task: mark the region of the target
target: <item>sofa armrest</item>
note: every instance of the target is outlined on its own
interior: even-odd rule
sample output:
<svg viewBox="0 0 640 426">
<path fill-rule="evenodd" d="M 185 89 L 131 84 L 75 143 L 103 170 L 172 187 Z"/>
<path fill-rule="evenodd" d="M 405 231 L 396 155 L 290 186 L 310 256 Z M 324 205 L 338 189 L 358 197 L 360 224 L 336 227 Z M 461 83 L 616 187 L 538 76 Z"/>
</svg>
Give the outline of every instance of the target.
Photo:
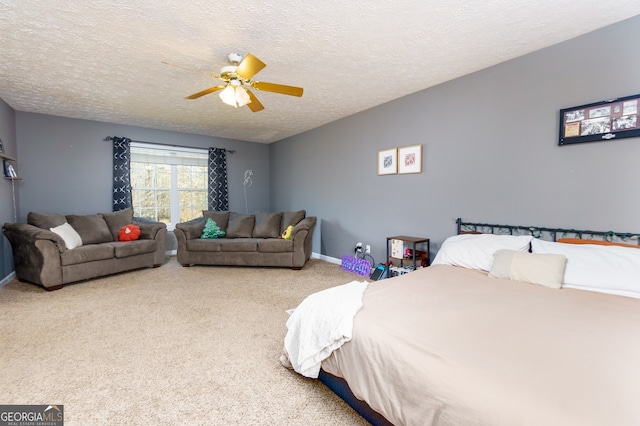
<svg viewBox="0 0 640 426">
<path fill-rule="evenodd" d="M 177 242 L 176 260 L 184 266 L 189 266 L 189 254 L 186 246 L 187 240 L 200 238 L 206 221 L 204 217 L 199 217 L 189 221 L 176 224 L 175 228 L 173 232 Z"/>
<path fill-rule="evenodd" d="M 316 217 L 311 216 L 303 219 L 296 225 L 292 231 L 291 237 L 294 246 L 293 259 L 293 267 L 301 269 L 311 256 L 313 232 L 317 221 Z"/>
<path fill-rule="evenodd" d="M 145 239 L 156 240 L 157 246 L 154 256 L 154 265 L 158 266 L 165 262 L 166 257 L 165 244 L 167 232 L 167 228 L 165 223 L 152 220 L 140 217 L 133 217 L 133 224 L 139 227 L 141 232 L 140 239 Z"/>
<path fill-rule="evenodd" d="M 182 230 L 184 234 L 185 239 L 195 239 L 199 238 L 202 234 L 206 221 L 204 217 L 199 217 L 189 221 L 176 224 L 175 228 Z"/>
<path fill-rule="evenodd" d="M 61 237 L 51 231 L 27 224 L 19 223 L 7 223 L 3 226 L 4 234 L 11 244 L 14 261 L 15 274 L 19 279 L 29 281 L 44 286 L 45 288 L 58 286 L 62 284 L 62 276 L 61 253 L 67 250 L 64 242 Z"/>
<path fill-rule="evenodd" d="M 57 234 L 49 230 L 37 227 L 36 226 L 24 223 L 5 223 L 3 227 L 4 233 L 7 238 L 13 246 L 26 245 L 35 247 L 35 242 L 38 240 L 48 240 L 55 244 L 61 254 L 67 249 L 63 239 Z"/>
<path fill-rule="evenodd" d="M 156 239 L 158 234 L 162 229 L 166 229 L 166 224 L 162 222 L 159 222 L 144 218 L 140 217 L 133 217 L 133 224 L 139 227 L 141 232 L 139 239 Z"/>
<path fill-rule="evenodd" d="M 291 239 L 294 240 L 299 231 L 312 231 L 315 226 L 316 222 L 316 217 L 307 217 L 303 219 L 293 228 L 291 235 Z"/>
</svg>

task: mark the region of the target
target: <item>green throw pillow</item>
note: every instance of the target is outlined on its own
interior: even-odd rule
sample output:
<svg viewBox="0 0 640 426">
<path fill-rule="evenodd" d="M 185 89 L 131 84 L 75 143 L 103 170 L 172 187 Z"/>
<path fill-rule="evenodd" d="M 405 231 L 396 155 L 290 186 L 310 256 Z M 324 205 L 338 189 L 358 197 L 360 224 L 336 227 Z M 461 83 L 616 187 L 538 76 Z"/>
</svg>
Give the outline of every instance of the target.
<svg viewBox="0 0 640 426">
<path fill-rule="evenodd" d="M 210 218 L 207 218 L 201 237 L 203 239 L 211 239 L 224 237 L 226 234 L 214 220 Z"/>
</svg>

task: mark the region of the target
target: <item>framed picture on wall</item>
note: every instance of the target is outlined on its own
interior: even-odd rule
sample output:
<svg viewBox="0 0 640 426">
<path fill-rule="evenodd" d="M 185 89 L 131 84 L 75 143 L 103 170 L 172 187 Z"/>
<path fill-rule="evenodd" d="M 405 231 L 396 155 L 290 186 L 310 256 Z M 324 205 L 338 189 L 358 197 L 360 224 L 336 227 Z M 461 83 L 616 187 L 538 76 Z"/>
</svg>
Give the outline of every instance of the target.
<svg viewBox="0 0 640 426">
<path fill-rule="evenodd" d="M 640 127 L 639 114 L 640 94 L 631 96 L 592 103 L 560 110 L 559 146 L 563 145 L 616 139 L 640 136 Z"/>
<path fill-rule="evenodd" d="M 397 148 L 393 148 L 389 149 L 378 151 L 378 175 L 382 175 L 397 174 Z"/>
<path fill-rule="evenodd" d="M 422 145 L 415 145 L 398 148 L 398 173 L 403 174 L 418 173 L 422 173 Z"/>
</svg>

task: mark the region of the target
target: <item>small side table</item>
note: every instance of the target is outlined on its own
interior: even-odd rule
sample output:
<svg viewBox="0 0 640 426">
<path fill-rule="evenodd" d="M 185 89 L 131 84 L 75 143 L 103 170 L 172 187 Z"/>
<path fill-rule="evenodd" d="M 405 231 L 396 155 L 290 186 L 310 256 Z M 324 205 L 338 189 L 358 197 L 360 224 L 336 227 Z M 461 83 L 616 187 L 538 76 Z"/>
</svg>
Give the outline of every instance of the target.
<svg viewBox="0 0 640 426">
<path fill-rule="evenodd" d="M 429 256 L 430 250 L 430 240 L 429 238 L 400 235 L 401 236 L 395 236 L 387 237 L 387 260 L 389 261 L 400 260 L 400 267 L 405 267 L 404 262 L 411 262 L 411 265 L 415 271 L 417 265 L 417 260 L 420 259 L 420 263 L 424 263 L 428 266 L 430 262 Z M 392 256 L 391 245 L 393 240 L 399 240 L 403 242 L 402 257 Z M 422 251 L 421 254 L 418 254 L 417 246 L 422 245 L 426 246 L 426 251 Z M 411 256 L 406 256 L 405 245 L 409 246 L 411 250 Z"/>
</svg>

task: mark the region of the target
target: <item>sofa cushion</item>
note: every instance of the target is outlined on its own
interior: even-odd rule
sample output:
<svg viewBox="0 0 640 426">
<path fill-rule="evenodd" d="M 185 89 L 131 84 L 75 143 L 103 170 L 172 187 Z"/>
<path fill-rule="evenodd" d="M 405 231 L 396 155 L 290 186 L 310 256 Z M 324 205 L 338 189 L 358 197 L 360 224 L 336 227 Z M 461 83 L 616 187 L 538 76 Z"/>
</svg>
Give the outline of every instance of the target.
<svg viewBox="0 0 640 426">
<path fill-rule="evenodd" d="M 61 264 L 64 266 L 72 265 L 95 261 L 110 259 L 114 258 L 114 247 L 108 244 L 92 244 L 90 245 L 84 245 L 71 250 L 64 251 L 61 255 Z"/>
<path fill-rule="evenodd" d="M 98 244 L 113 241 L 113 236 L 106 222 L 102 215 L 96 214 L 94 215 L 67 215 L 66 217 L 67 221 L 80 235 L 84 244 Z"/>
<path fill-rule="evenodd" d="M 186 242 L 186 247 L 187 251 L 194 252 L 220 252 L 220 248 L 222 239 L 205 239 L 196 238 L 192 239 L 188 239 Z"/>
<path fill-rule="evenodd" d="M 266 239 L 264 240 L 258 240 L 258 252 L 265 253 L 289 253 L 293 252 L 293 241 L 289 240 L 281 239 Z"/>
<path fill-rule="evenodd" d="M 114 212 L 104 213 L 100 214 L 104 219 L 111 233 L 112 237 L 112 241 L 118 241 L 118 234 L 121 229 L 127 225 L 132 223 L 133 219 L 133 208 L 126 208 L 126 209 Z"/>
<path fill-rule="evenodd" d="M 105 244 L 114 248 L 114 253 L 116 258 L 123 258 L 136 255 L 150 253 L 155 252 L 158 243 L 154 240 L 145 239 L 147 240 L 124 241 L 122 242 L 114 242 Z"/>
<path fill-rule="evenodd" d="M 36 227 L 49 230 L 50 229 L 61 225 L 67 222 L 67 220 L 64 215 L 58 214 L 45 214 L 34 212 L 29 212 L 27 218 L 27 223 Z"/>
<path fill-rule="evenodd" d="M 226 232 L 230 218 L 230 211 L 219 211 L 203 210 L 203 215 L 205 220 L 209 218 L 216 222 L 221 229 Z"/>
<path fill-rule="evenodd" d="M 253 231 L 253 238 L 279 238 L 283 213 L 271 213 L 259 211 L 255 213 L 255 223 Z"/>
<path fill-rule="evenodd" d="M 251 238 L 253 232 L 255 220 L 255 215 L 238 214 L 240 213 L 230 212 L 229 222 L 226 231 L 227 233 L 226 238 Z"/>
<path fill-rule="evenodd" d="M 283 215 L 280 231 L 277 235 L 282 235 L 286 230 L 290 226 L 296 226 L 300 221 L 306 217 L 306 210 L 301 210 L 299 211 L 292 211 L 284 212 Z"/>
<path fill-rule="evenodd" d="M 257 240 L 252 238 L 238 238 L 234 239 L 225 239 L 221 240 L 220 250 L 223 252 L 257 252 Z"/>
</svg>

